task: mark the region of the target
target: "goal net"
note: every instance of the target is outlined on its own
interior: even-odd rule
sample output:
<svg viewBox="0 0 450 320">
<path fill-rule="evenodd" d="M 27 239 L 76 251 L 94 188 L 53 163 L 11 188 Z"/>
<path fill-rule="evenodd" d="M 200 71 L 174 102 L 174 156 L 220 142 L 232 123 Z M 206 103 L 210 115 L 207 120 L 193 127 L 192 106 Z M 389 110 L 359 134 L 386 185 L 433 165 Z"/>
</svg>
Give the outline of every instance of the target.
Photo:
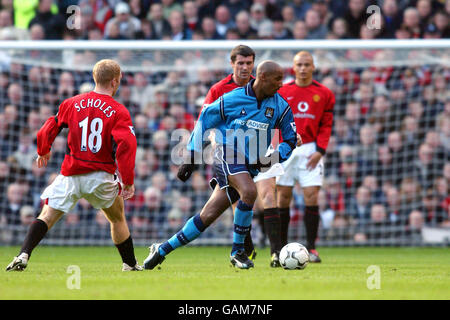
<svg viewBox="0 0 450 320">
<path fill-rule="evenodd" d="M 428 235 L 435 229 L 444 234 L 437 243 L 448 243 L 450 223 L 450 200 L 448 191 L 450 180 L 450 42 L 446 40 L 380 41 L 330 41 L 256 41 L 242 42 L 256 50 L 256 66 L 260 61 L 271 59 L 281 64 L 285 71 L 285 81 L 293 80 L 292 57 L 300 50 L 309 50 L 313 55 L 316 67 L 315 78 L 333 91 L 336 99 L 332 134 L 325 158 L 325 181 L 318 198 L 321 220 L 317 245 L 420 245 L 428 243 L 422 231 L 425 227 Z M 120 62 L 124 73 L 123 82 L 116 98 L 128 108 L 133 119 L 138 145 L 135 175 L 136 196 L 125 204 L 126 215 L 133 238 L 138 246 L 166 239 L 179 230 L 188 218 L 201 210 L 211 194 L 208 182 L 212 175 L 211 163 L 202 165 L 185 184 L 176 179 L 178 149 L 192 130 L 209 87 L 230 73 L 229 52 L 240 42 L 224 41 L 157 42 L 123 41 L 76 41 L 44 42 L 0 42 L 0 245 L 21 244 L 28 227 L 44 206 L 40 197 L 43 190 L 57 176 L 66 151 L 66 132 L 62 131 L 53 144 L 51 160 L 46 168 L 39 169 L 36 165 L 36 133 L 46 119 L 57 112 L 59 104 L 68 97 L 94 89 L 91 70 L 97 60 L 110 57 Z M 68 245 L 111 245 L 109 224 L 101 212 L 82 200 L 51 229 L 43 242 L 47 244 Z M 231 244 L 233 225 L 232 213 L 228 209 L 194 244 Z M 291 208 L 289 241 L 305 242 L 303 219 L 305 206 L 301 186 L 295 186 Z M 257 245 L 268 244 L 262 225 L 262 219 L 256 211 L 252 227 L 253 242 Z"/>
</svg>

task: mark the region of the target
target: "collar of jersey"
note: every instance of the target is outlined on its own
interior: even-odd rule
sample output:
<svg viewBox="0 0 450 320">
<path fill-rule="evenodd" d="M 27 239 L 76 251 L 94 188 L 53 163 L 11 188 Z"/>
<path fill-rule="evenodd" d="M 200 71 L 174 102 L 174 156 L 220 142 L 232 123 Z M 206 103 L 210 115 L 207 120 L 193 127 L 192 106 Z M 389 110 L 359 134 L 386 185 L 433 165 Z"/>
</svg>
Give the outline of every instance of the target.
<svg viewBox="0 0 450 320">
<path fill-rule="evenodd" d="M 254 83 L 255 79 L 253 79 L 249 81 L 245 88 L 245 91 L 246 95 L 251 96 L 256 98 L 256 96 L 252 88 L 252 84 Z"/>
</svg>

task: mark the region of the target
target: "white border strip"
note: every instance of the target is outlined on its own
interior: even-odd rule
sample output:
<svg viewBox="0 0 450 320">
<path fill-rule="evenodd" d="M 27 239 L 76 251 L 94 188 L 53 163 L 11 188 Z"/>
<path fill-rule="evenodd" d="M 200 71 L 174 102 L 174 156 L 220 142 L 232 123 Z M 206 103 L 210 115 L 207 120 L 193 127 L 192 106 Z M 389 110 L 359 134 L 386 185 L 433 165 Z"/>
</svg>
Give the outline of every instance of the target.
<svg viewBox="0 0 450 320">
<path fill-rule="evenodd" d="M 154 41 L 140 40 L 122 40 L 118 41 L 106 40 L 95 41 L 75 40 L 54 41 L 48 40 L 34 41 L 30 40 L 26 41 L 0 41 L 0 49 L 49 50 L 74 49 L 75 50 L 119 50 L 123 49 L 130 50 L 207 50 L 230 49 L 240 44 L 244 44 L 249 46 L 256 50 L 261 49 L 291 49 L 295 50 L 306 49 L 402 49 L 450 49 L 450 39 L 429 39 L 395 40 L 390 40 L 272 40 L 228 41 L 182 41 L 158 40 Z"/>
</svg>

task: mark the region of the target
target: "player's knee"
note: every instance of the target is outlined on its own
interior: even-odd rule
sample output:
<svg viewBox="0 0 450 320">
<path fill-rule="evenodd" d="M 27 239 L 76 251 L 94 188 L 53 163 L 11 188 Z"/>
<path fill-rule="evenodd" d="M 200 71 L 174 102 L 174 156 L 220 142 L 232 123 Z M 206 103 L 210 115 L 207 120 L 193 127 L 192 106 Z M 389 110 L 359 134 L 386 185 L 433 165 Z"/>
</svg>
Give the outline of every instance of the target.
<svg viewBox="0 0 450 320">
<path fill-rule="evenodd" d="M 276 207 L 276 202 L 275 195 L 273 192 L 269 192 L 264 195 L 263 202 L 264 208 L 272 208 Z"/>
<path fill-rule="evenodd" d="M 315 189 L 307 190 L 303 190 L 305 204 L 308 206 L 316 206 L 318 203 L 318 193 L 319 189 L 317 188 L 313 188 Z"/>
<path fill-rule="evenodd" d="M 249 205 L 253 205 L 256 199 L 257 195 L 257 190 L 255 186 L 254 185 L 250 185 L 241 189 L 241 195 L 240 193 L 241 200 L 245 203 Z"/>
</svg>

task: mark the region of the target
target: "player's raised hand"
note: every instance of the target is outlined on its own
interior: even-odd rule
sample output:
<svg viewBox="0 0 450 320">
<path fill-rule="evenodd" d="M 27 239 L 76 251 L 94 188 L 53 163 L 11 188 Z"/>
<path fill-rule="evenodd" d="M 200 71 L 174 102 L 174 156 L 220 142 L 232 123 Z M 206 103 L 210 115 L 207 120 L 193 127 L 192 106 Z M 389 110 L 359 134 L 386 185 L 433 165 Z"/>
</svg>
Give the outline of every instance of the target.
<svg viewBox="0 0 450 320">
<path fill-rule="evenodd" d="M 124 200 L 126 200 L 130 199 L 134 196 L 135 190 L 135 188 L 134 184 L 132 185 L 123 185 L 122 196 Z"/>
<path fill-rule="evenodd" d="M 297 144 L 296 145 L 297 147 L 302 145 L 302 139 L 299 133 L 297 133 Z"/>
<path fill-rule="evenodd" d="M 46 167 L 51 156 L 51 152 L 48 152 L 48 153 L 42 156 L 38 155 L 37 159 L 36 160 L 38 167 L 41 168 L 45 166 Z"/>
</svg>

